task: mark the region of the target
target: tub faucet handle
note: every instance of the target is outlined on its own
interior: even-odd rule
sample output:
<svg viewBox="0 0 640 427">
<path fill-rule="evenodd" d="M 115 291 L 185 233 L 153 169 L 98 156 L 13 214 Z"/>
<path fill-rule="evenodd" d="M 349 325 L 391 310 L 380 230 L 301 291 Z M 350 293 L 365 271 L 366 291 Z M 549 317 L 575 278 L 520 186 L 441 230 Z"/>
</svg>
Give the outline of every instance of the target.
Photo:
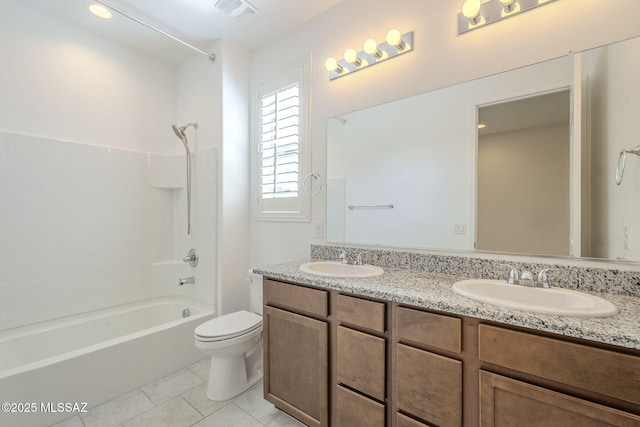
<svg viewBox="0 0 640 427">
<path fill-rule="evenodd" d="M 199 260 L 196 254 L 195 249 L 191 248 L 193 249 L 190 249 L 187 255 L 183 258 L 183 262 L 187 263 L 192 267 L 196 267 L 198 264 L 198 260 Z"/>
</svg>

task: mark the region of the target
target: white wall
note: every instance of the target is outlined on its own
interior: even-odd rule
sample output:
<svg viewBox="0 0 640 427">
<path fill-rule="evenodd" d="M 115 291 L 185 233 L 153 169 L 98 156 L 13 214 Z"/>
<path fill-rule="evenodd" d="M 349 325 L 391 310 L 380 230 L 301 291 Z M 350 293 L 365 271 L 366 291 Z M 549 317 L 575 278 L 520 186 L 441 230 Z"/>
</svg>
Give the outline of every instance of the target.
<svg viewBox="0 0 640 427">
<path fill-rule="evenodd" d="M 199 125 L 197 131 L 189 128 L 188 135 L 197 159 L 194 174 L 197 178 L 192 193 L 192 202 L 196 208 L 192 221 L 192 236 L 186 236 L 186 195 L 183 190 L 176 202 L 176 216 L 180 225 L 175 234 L 177 252 L 176 257 L 181 258 L 191 247 L 195 248 L 203 263 L 189 272 L 197 277 L 194 289 L 199 298 L 216 305 L 218 314 L 224 314 L 249 307 L 247 272 L 249 268 L 248 213 L 249 209 L 248 182 L 249 176 L 248 127 L 248 83 L 249 55 L 247 51 L 226 41 L 218 41 L 208 49 L 217 55 L 213 63 L 203 56 L 198 56 L 179 67 L 177 92 L 179 125 L 197 121 Z M 185 149 L 178 147 L 179 152 Z"/>
<path fill-rule="evenodd" d="M 318 171 L 325 179 L 326 161 L 326 121 L 329 117 L 518 67 L 640 35 L 640 29 L 633 14 L 627 12 L 636 6 L 635 0 L 615 0 L 615 7 L 607 7 L 599 0 L 569 0 L 557 1 L 521 15 L 460 36 L 456 35 L 456 18 L 463 1 L 402 0 L 391 2 L 372 2 L 368 0 L 345 0 L 337 6 L 295 30 L 278 42 L 253 52 L 251 81 L 254 86 L 280 67 L 310 54 L 313 58 L 312 71 L 312 171 Z M 251 264 L 261 264 L 307 257 L 310 243 L 324 241 L 313 237 L 313 222 L 325 222 L 325 192 L 312 199 L 312 223 L 251 222 Z M 347 47 L 359 47 L 369 36 L 382 41 L 388 30 L 395 27 L 403 31 L 414 30 L 415 51 L 349 76 L 329 81 L 323 63 L 328 56 L 340 56 Z"/>
<path fill-rule="evenodd" d="M 590 135 L 593 149 L 592 164 L 593 169 L 592 178 L 593 191 L 592 210 L 594 233 L 592 237 L 592 251 L 595 256 L 640 261 L 640 194 L 637 190 L 640 186 L 640 157 L 633 155 L 627 155 L 623 180 L 619 187 L 615 182 L 615 168 L 618 161 L 618 152 L 623 149 L 631 149 L 639 145 L 638 135 L 640 131 L 639 121 L 637 115 L 640 110 L 640 83 L 637 78 L 640 73 L 640 40 L 634 40 L 626 43 L 615 45 L 584 56 L 584 62 L 588 79 L 591 110 Z"/>
<path fill-rule="evenodd" d="M 249 136 L 247 124 L 249 120 L 248 102 L 249 98 L 249 79 L 250 57 L 247 51 L 224 41 L 218 45 L 222 60 L 222 98 L 218 100 L 222 107 L 222 138 L 220 206 L 218 245 L 218 310 L 221 315 L 241 309 L 249 310 L 249 302 L 247 272 L 249 268 L 249 162 Z"/>
<path fill-rule="evenodd" d="M 12 1 L 1 1 L 0 6 L 0 52 L 3 58 L 0 82 L 0 130 L 11 132 L 153 153 L 173 153 L 174 136 L 166 124 L 172 122 L 176 116 L 175 68 L 158 60 L 127 48 L 101 37 L 35 11 Z"/>
</svg>

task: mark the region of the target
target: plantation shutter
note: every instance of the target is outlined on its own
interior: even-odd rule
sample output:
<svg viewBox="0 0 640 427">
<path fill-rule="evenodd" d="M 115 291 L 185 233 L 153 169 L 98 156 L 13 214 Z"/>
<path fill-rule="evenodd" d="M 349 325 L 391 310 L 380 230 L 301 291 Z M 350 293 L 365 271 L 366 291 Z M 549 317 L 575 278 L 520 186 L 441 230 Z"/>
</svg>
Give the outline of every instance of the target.
<svg viewBox="0 0 640 427">
<path fill-rule="evenodd" d="M 260 148 L 261 166 L 261 198 L 277 198 L 298 197 L 300 180 L 299 171 L 299 147 L 300 109 L 299 82 L 266 94 L 261 99 L 261 144 Z"/>
<path fill-rule="evenodd" d="M 257 197 L 257 206 L 256 219 L 268 220 L 309 221 L 310 199 L 302 189 L 304 178 L 308 173 L 308 79 L 309 61 L 305 60 L 288 67 L 273 78 L 259 85 L 257 101 L 257 113 L 254 193 Z"/>
</svg>

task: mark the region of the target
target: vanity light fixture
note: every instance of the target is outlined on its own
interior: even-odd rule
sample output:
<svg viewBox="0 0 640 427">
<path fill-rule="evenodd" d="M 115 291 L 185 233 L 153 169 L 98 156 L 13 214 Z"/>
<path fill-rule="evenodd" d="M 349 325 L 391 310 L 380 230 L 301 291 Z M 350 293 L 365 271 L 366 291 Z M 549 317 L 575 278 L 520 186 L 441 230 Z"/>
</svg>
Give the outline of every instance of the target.
<svg viewBox="0 0 640 427">
<path fill-rule="evenodd" d="M 556 0 L 488 0 L 484 1 L 478 0 L 466 0 L 463 5 L 461 12 L 457 15 L 458 27 L 458 35 L 513 16 L 518 15 L 523 12 L 552 2 Z"/>
<path fill-rule="evenodd" d="M 325 62 L 325 68 L 329 73 L 329 80 L 346 75 L 383 61 L 413 50 L 413 31 L 402 34 L 403 33 L 393 28 L 386 36 L 386 41 L 379 43 L 374 39 L 367 39 L 363 45 L 363 51 L 358 52 L 354 49 L 349 48 L 344 52 L 343 59 L 328 58 Z"/>
</svg>

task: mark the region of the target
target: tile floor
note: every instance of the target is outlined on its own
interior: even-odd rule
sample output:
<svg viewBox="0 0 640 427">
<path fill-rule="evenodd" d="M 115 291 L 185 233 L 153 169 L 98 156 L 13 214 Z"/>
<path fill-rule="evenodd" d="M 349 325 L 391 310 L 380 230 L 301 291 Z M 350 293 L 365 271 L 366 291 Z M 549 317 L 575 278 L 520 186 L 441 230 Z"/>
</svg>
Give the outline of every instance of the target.
<svg viewBox="0 0 640 427">
<path fill-rule="evenodd" d="M 206 392 L 210 359 L 206 358 L 188 367 L 163 377 L 132 391 L 91 409 L 86 413 L 68 419 L 52 427 L 191 427 L 303 427 L 303 424 L 277 409 L 263 398 L 263 386 L 262 381 L 239 396 L 224 402 L 214 402 L 206 399 Z"/>
</svg>

